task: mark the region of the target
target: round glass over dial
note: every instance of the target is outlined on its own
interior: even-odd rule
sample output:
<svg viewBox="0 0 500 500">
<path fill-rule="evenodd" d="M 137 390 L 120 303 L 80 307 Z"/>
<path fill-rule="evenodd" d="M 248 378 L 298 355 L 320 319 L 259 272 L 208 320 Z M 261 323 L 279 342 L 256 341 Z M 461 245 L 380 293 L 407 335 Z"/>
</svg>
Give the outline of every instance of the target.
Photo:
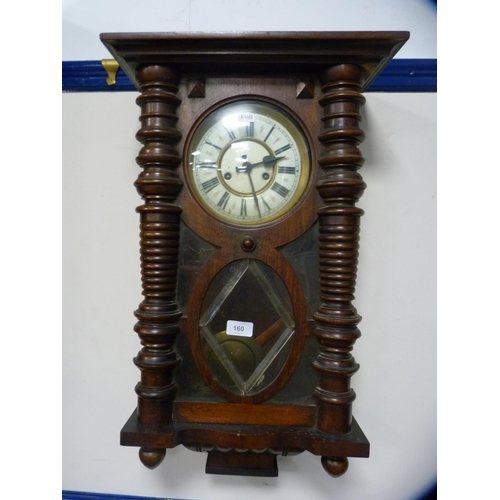
<svg viewBox="0 0 500 500">
<path fill-rule="evenodd" d="M 299 127 L 289 115 L 280 108 L 266 102 L 246 100 L 222 106 L 206 117 L 197 128 L 188 147 L 188 178 L 194 194 L 205 209 L 221 220 L 241 225 L 257 225 L 269 222 L 286 214 L 300 199 L 306 189 L 310 171 L 309 150 L 307 143 Z"/>
</svg>

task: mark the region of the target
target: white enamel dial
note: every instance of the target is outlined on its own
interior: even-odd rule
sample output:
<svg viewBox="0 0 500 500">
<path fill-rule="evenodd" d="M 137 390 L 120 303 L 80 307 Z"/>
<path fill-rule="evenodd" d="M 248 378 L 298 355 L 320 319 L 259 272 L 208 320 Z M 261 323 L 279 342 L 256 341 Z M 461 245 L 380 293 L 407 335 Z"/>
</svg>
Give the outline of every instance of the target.
<svg viewBox="0 0 500 500">
<path fill-rule="evenodd" d="M 195 131 L 188 147 L 188 179 L 193 192 L 203 207 L 219 219 L 241 225 L 256 225 L 266 223 L 284 215 L 299 201 L 306 188 L 310 170 L 308 146 L 299 128 L 285 112 L 273 105 L 259 101 L 241 101 L 220 107 L 205 118 Z"/>
</svg>

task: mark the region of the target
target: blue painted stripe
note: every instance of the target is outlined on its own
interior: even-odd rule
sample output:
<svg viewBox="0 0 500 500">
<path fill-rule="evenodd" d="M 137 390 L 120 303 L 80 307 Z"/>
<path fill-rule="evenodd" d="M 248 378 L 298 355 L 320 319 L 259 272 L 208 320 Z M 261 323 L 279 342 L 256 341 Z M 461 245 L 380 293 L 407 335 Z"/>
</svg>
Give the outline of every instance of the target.
<svg viewBox="0 0 500 500">
<path fill-rule="evenodd" d="M 168 497 L 143 497 L 115 494 L 91 493 L 87 492 L 69 491 L 62 490 L 62 500 L 181 500 Z M 437 500 L 437 488 L 434 487 L 422 497 L 418 500 Z"/>
<path fill-rule="evenodd" d="M 106 84 L 107 74 L 100 61 L 62 61 L 62 88 L 63 92 L 81 92 L 104 91 L 134 91 L 136 89 L 126 74 L 120 68 L 117 73 L 115 86 Z"/>
<path fill-rule="evenodd" d="M 437 92 L 437 59 L 393 59 L 371 85 L 368 90 L 370 92 Z"/>
<path fill-rule="evenodd" d="M 179 499 L 175 499 L 168 497 L 144 497 L 115 494 L 94 493 L 86 492 L 62 490 L 62 500 L 181 500 Z M 435 484 L 431 489 L 426 492 L 423 496 L 419 497 L 419 500 L 437 500 L 437 487 Z"/>
<path fill-rule="evenodd" d="M 168 497 L 144 497 L 115 494 L 111 494 L 97 493 L 74 491 L 62 490 L 62 500 L 181 500 Z"/>
<path fill-rule="evenodd" d="M 393 59 L 369 87 L 368 92 L 437 92 L 437 59 Z M 120 69 L 117 74 L 115 85 L 106 84 L 107 75 L 100 61 L 62 61 L 62 92 L 122 91 L 136 91 L 135 87 L 125 73 Z"/>
</svg>

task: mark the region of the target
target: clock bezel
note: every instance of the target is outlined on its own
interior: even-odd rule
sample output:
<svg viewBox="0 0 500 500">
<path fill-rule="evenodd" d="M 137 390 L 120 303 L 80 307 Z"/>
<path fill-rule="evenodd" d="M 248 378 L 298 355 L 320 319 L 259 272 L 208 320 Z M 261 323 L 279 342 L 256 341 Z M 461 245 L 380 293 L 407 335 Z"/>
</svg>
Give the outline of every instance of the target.
<svg viewBox="0 0 500 500">
<path fill-rule="evenodd" d="M 245 99 L 240 98 L 221 103 L 210 109 L 197 120 L 193 126 L 189 137 L 185 144 L 183 167 L 188 189 L 201 207 L 217 221 L 240 227 L 261 227 L 271 222 L 278 221 L 289 213 L 300 202 L 306 191 L 312 174 L 311 155 L 311 145 L 306 136 L 303 129 L 291 112 L 280 103 L 272 102 L 268 99 L 255 98 Z M 264 216 L 260 219 L 241 219 L 237 217 L 233 217 L 211 206 L 209 202 L 205 200 L 197 184 L 193 170 L 190 166 L 191 155 L 194 149 L 198 149 L 202 137 L 222 119 L 226 110 L 230 112 L 231 107 L 235 108 L 235 113 L 241 105 L 242 111 L 244 110 L 267 117 L 281 126 L 296 144 L 296 150 L 300 157 L 301 168 L 295 189 L 290 197 L 268 216 Z M 217 159 L 220 160 L 230 145 L 246 139 L 244 136 L 230 141 L 223 145 Z M 245 198 L 228 186 L 225 186 L 227 191 L 241 198 Z M 219 171 L 217 177 L 221 180 L 221 184 L 226 185 Z M 271 149 L 267 143 L 262 143 L 266 149 Z M 253 139 L 258 144 L 264 141 Z M 218 164 L 218 170 L 222 167 Z"/>
</svg>

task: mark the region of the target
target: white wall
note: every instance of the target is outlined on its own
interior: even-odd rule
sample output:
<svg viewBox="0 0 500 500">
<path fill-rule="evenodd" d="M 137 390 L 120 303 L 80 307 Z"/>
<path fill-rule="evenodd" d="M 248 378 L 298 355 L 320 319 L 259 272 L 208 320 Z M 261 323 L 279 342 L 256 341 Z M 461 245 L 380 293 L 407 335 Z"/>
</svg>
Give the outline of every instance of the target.
<svg viewBox="0 0 500 500">
<path fill-rule="evenodd" d="M 181 31 L 371 31 L 402 30 L 411 32 L 411 39 L 396 56 L 400 58 L 436 58 L 436 5 L 430 0 L 211 0 L 98 0 L 63 0 L 62 60 L 98 60 L 111 57 L 99 40 L 100 32 Z"/>
<path fill-rule="evenodd" d="M 307 453 L 279 460 L 280 476 L 276 479 L 211 476 L 204 473 L 205 456 L 180 447 L 168 451 L 164 462 L 154 471 L 147 470 L 139 461 L 136 448 L 119 447 L 119 431 L 136 405 L 134 389 L 140 373 L 131 361 L 141 347 L 134 331 L 133 311 L 141 301 L 139 267 L 138 216 L 134 211 L 141 201 L 132 185 L 140 170 L 134 161 L 140 146 L 133 138 L 139 126 L 135 92 L 63 94 L 63 472 L 62 489 L 190 499 L 262 499 L 411 500 L 435 479 L 436 466 L 436 94 L 366 94 L 363 125 L 367 138 L 361 147 L 367 162 L 361 171 L 368 187 L 359 204 L 366 212 L 362 219 L 361 252 L 355 305 L 363 318 L 360 328 L 363 335 L 355 346 L 354 355 L 362 367 L 351 382 L 358 396 L 354 404 L 354 415 L 372 444 L 370 459 L 351 459 L 348 473 L 337 480 L 324 473 L 318 458 Z"/>
</svg>

